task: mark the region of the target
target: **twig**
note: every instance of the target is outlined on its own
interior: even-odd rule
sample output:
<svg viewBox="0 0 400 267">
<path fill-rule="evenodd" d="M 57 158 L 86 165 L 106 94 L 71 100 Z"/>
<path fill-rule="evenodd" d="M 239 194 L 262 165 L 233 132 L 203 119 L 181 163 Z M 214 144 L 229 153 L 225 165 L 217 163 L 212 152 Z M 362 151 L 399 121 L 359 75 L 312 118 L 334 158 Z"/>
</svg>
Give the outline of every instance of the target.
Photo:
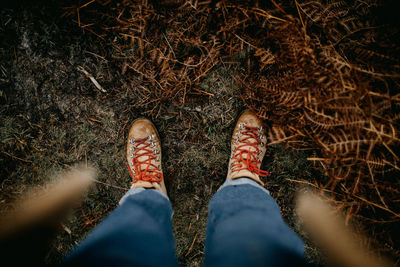
<svg viewBox="0 0 400 267">
<path fill-rule="evenodd" d="M 173 55 L 175 59 L 176 57 L 174 51 L 167 38 L 164 33 L 162 34 L 165 39 L 167 44 L 171 50 L 171 51 Z"/>
<path fill-rule="evenodd" d="M 16 49 L 14 45 L 13 49 L 14 47 L 13 52 L 14 50 L 14 55 L 16 62 L 18 62 L 18 58 L 16 53 Z"/>
<path fill-rule="evenodd" d="M 94 122 L 101 123 L 103 122 L 99 120 L 92 117 L 88 117 L 88 119 Z"/>
<path fill-rule="evenodd" d="M 94 182 L 104 185 L 114 188 L 126 191 L 130 190 L 128 189 L 130 188 L 126 188 L 113 185 L 103 182 L 100 181 L 96 179 L 92 179 Z"/>
<path fill-rule="evenodd" d="M 96 1 L 94 0 L 92 0 L 83 5 L 79 7 L 79 9 L 83 8 Z"/>
<path fill-rule="evenodd" d="M 78 24 L 79 28 L 81 26 L 80 23 L 80 13 L 79 8 L 77 8 L 77 12 Z"/>
<path fill-rule="evenodd" d="M 107 62 L 108 62 L 108 60 L 102 56 L 99 55 L 89 51 L 85 50 L 84 52 L 90 54 L 103 60 Z"/>
<path fill-rule="evenodd" d="M 307 160 L 310 161 L 328 161 L 331 159 L 325 158 L 312 157 L 308 157 Z"/>
<path fill-rule="evenodd" d="M 371 90 L 367 92 L 369 93 L 367 94 L 371 95 L 384 98 L 395 101 L 400 101 L 400 97 L 393 96 L 387 95 L 386 95 L 372 91 Z"/>
<path fill-rule="evenodd" d="M 367 203 L 368 204 L 376 207 L 386 211 L 390 213 L 396 217 L 400 217 L 400 214 L 396 213 L 393 211 L 383 206 L 370 201 L 362 197 L 355 195 L 350 195 L 352 196 Z"/>
<path fill-rule="evenodd" d="M 69 234 L 70 236 L 72 234 L 72 230 L 71 232 L 70 228 L 68 228 L 65 224 L 61 224 L 61 225 L 65 232 Z"/>
<path fill-rule="evenodd" d="M 273 0 L 270 1 L 274 4 L 272 5 L 274 5 L 283 13 L 286 15 L 288 14 Z"/>
<path fill-rule="evenodd" d="M 234 34 L 238 39 L 250 46 L 257 49 L 259 48 L 246 41 L 242 38 L 236 34 Z"/>
<path fill-rule="evenodd" d="M 87 78 L 88 77 L 91 80 L 96 87 L 98 89 L 102 92 L 106 93 L 107 91 L 97 82 L 95 78 L 82 67 L 80 66 L 78 66 L 77 69 L 85 74 Z"/>
<path fill-rule="evenodd" d="M 294 0 L 296 5 L 297 10 L 299 15 L 300 20 L 303 27 L 304 31 L 306 31 L 306 28 L 300 12 L 299 6 L 297 2 L 297 0 Z"/>
<path fill-rule="evenodd" d="M 287 20 L 271 15 L 265 11 L 261 9 L 257 8 L 254 8 L 254 12 L 253 10 L 248 10 L 254 13 L 255 14 L 256 14 L 260 15 L 269 19 L 273 19 L 283 22 L 288 22 Z"/>
<path fill-rule="evenodd" d="M 4 154 L 15 159 L 28 163 L 30 163 L 33 161 L 29 160 L 23 159 L 15 156 L 4 151 L 2 151 Z"/>
<path fill-rule="evenodd" d="M 198 234 L 197 232 L 188 250 L 185 255 L 186 258 L 188 255 L 189 255 L 193 248 L 198 235 Z"/>
<path fill-rule="evenodd" d="M 215 95 L 211 93 L 207 92 L 197 88 L 193 88 L 194 90 L 202 93 L 208 95 L 212 97 L 215 97 Z"/>
</svg>

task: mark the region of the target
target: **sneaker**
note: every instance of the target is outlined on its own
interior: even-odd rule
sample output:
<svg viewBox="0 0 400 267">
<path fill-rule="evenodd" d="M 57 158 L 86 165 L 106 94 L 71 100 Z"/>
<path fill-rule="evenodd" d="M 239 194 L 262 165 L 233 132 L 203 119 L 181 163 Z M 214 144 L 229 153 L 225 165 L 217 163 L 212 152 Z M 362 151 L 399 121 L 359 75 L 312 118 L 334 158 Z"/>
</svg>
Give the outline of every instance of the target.
<svg viewBox="0 0 400 267">
<path fill-rule="evenodd" d="M 129 131 L 127 147 L 127 166 L 132 178 L 132 184 L 131 188 L 136 188 L 140 187 L 149 188 L 154 188 L 162 191 L 167 194 L 166 188 L 164 183 L 161 158 L 161 145 L 158 133 L 152 122 L 143 118 L 141 118 L 134 121 Z"/>
<path fill-rule="evenodd" d="M 242 178 L 244 177 L 249 178 L 257 182 L 261 185 L 264 185 L 259 176 L 267 176 L 268 172 L 260 169 L 263 158 L 266 152 L 266 137 L 264 133 L 265 129 L 265 125 L 263 123 L 252 110 L 246 110 L 240 116 L 234 129 L 231 144 L 231 154 L 229 164 L 229 168 L 226 180 L 233 179 Z"/>
</svg>

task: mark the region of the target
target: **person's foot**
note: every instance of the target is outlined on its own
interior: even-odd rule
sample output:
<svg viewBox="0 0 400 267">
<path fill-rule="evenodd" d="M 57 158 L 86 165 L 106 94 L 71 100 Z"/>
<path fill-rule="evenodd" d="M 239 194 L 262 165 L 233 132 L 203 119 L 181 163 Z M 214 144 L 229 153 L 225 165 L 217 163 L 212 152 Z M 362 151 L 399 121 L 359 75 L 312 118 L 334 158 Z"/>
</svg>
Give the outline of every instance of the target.
<svg viewBox="0 0 400 267">
<path fill-rule="evenodd" d="M 143 118 L 141 118 L 134 121 L 129 131 L 127 146 L 127 166 L 133 180 L 131 188 L 143 187 L 146 188 L 154 188 L 162 191 L 167 194 L 166 188 L 164 183 L 161 158 L 161 145 L 158 133 L 152 122 Z"/>
<path fill-rule="evenodd" d="M 231 154 L 229 164 L 229 168 L 227 176 L 227 180 L 245 177 L 252 179 L 262 185 L 264 185 L 259 176 L 267 176 L 268 172 L 260 169 L 261 164 L 266 151 L 266 137 L 264 133 L 265 129 L 265 125 L 263 123 L 252 110 L 246 110 L 240 116 L 234 129 L 231 144 Z"/>
</svg>

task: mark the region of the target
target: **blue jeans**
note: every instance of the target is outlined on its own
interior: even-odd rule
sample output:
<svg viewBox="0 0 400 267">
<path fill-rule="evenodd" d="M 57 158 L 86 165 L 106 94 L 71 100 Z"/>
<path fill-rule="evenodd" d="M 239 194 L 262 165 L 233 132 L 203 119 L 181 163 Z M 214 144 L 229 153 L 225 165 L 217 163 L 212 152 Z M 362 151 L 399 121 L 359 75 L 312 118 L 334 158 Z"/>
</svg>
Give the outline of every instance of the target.
<svg viewBox="0 0 400 267">
<path fill-rule="evenodd" d="M 284 223 L 277 204 L 266 189 L 246 177 L 225 182 L 210 201 L 204 264 L 206 266 L 298 266 L 305 265 L 303 243 L 289 227 Z M 168 197 L 161 192 L 153 189 L 136 188 L 130 190 L 121 200 L 120 204 L 75 250 L 65 261 L 64 265 L 83 266 L 179 266 L 175 254 L 175 243 L 172 231 L 172 208 Z"/>
</svg>

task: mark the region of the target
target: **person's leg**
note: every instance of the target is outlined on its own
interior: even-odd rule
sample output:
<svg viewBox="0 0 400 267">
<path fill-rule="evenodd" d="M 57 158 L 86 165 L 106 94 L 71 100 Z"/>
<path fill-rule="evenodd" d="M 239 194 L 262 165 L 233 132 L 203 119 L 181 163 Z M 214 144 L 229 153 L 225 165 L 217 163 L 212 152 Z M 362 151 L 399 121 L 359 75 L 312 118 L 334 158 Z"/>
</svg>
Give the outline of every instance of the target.
<svg viewBox="0 0 400 267">
<path fill-rule="evenodd" d="M 167 197 L 161 192 L 155 189 L 133 188 L 125 195 L 121 201 L 121 205 L 114 210 L 76 249 L 67 259 L 64 265 L 78 266 L 178 266 L 175 254 L 175 244 L 172 232 L 172 207 Z"/>
<path fill-rule="evenodd" d="M 278 205 L 265 189 L 255 182 L 247 178 L 228 180 L 215 195 L 210 202 L 206 236 L 205 266 L 298 266 L 305 265 L 303 250 L 303 243 L 289 227 L 284 222 L 281 216 Z"/>
<path fill-rule="evenodd" d="M 65 261 L 65 265 L 79 266 L 178 266 L 175 254 L 175 244 L 172 229 L 172 209 L 164 183 L 161 162 L 161 145 L 157 131 L 153 124 L 147 119 L 136 119 L 132 125 L 128 134 L 127 151 L 127 166 L 132 177 L 132 186 L 126 195 L 121 199 L 119 207 L 111 213 Z"/>
<path fill-rule="evenodd" d="M 278 205 L 264 188 L 260 176 L 267 176 L 269 173 L 260 169 L 261 163 L 266 151 L 266 137 L 264 133 L 265 126 L 255 113 L 248 110 L 242 113 L 238 120 L 234 130 L 231 145 L 231 154 L 226 182 L 215 195 L 209 205 L 209 214 L 206 237 L 205 266 L 296 266 L 304 264 L 303 243 L 288 227 L 284 222 L 281 216 Z"/>
</svg>

